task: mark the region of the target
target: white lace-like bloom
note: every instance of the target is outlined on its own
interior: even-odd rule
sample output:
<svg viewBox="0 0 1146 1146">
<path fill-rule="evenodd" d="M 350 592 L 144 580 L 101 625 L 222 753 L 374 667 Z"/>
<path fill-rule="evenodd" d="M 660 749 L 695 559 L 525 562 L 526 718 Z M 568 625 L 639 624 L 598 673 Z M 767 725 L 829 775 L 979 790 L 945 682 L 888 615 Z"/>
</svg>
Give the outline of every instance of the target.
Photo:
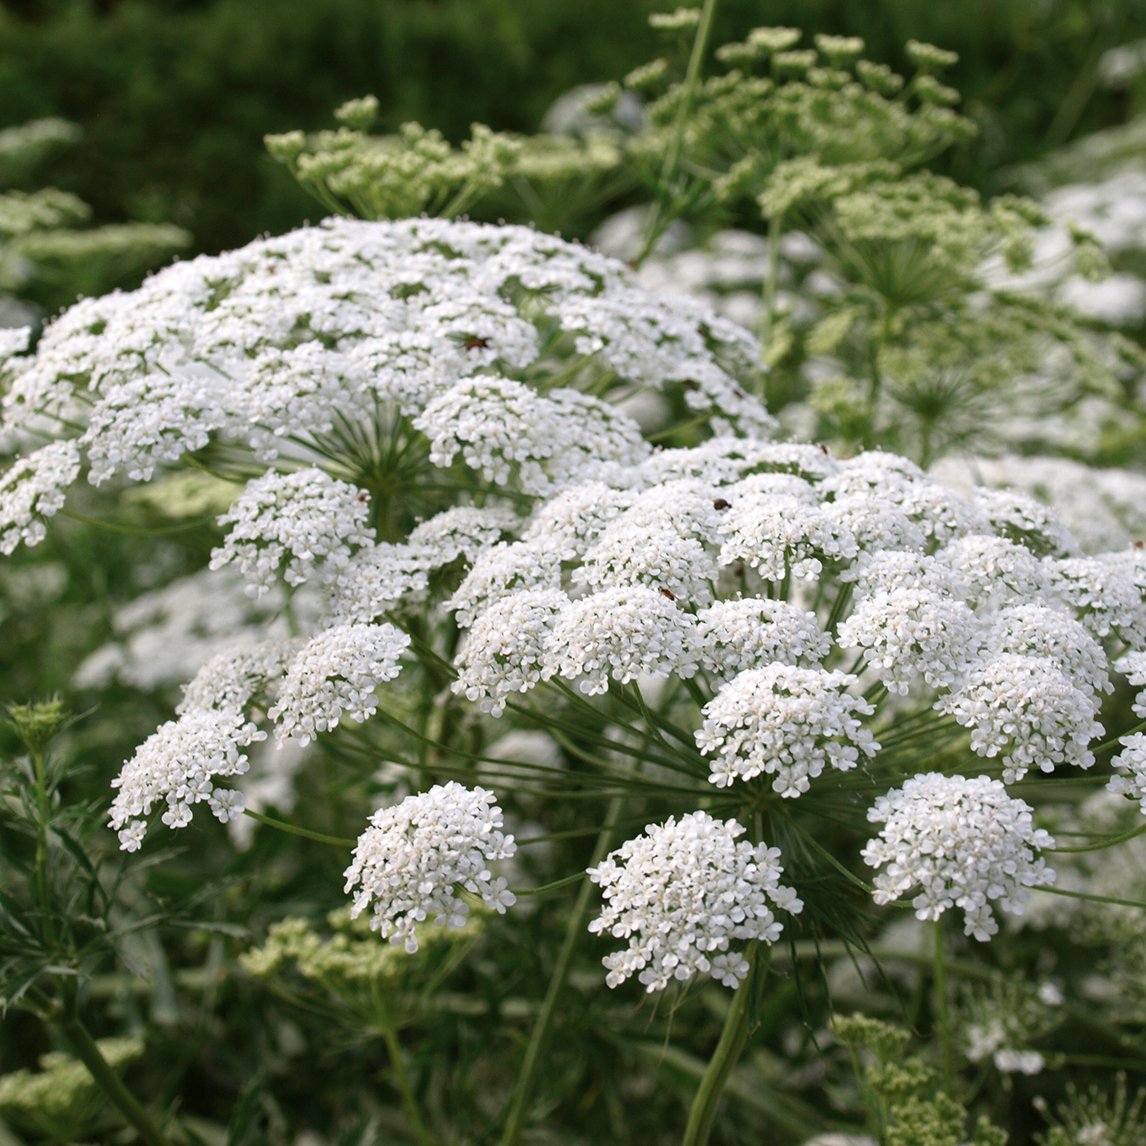
<svg viewBox="0 0 1146 1146">
<path fill-rule="evenodd" d="M 1003 653 L 987 658 L 970 670 L 960 688 L 937 701 L 936 710 L 953 715 L 958 723 L 971 730 L 971 750 L 990 759 L 1002 755 L 1004 781 L 1009 784 L 1019 781 L 1032 766 L 1050 774 L 1059 763 L 1088 768 L 1095 762 L 1088 745 L 1104 731 L 1095 717 L 1099 705 L 1094 692 L 1079 689 L 1056 661 L 1050 657 Z"/>
<path fill-rule="evenodd" d="M 683 536 L 675 529 L 655 526 L 634 526 L 625 514 L 605 530 L 596 542 L 583 554 L 583 562 L 572 574 L 574 582 L 596 589 L 619 585 L 643 585 L 671 594 L 671 598 L 697 606 L 707 605 L 713 600 L 713 588 L 720 571 L 713 553 L 694 537 Z"/>
<path fill-rule="evenodd" d="M 293 346 L 272 346 L 262 350 L 247 367 L 246 384 L 238 396 L 242 404 L 238 408 L 250 427 L 248 441 L 259 460 L 270 461 L 278 457 L 283 441 L 302 436 L 320 438 L 334 430 L 336 412 L 342 423 L 372 423 L 377 399 L 372 390 L 372 378 L 360 360 L 331 349 L 315 338 Z"/>
<path fill-rule="evenodd" d="M 837 464 L 824 447 L 802 443 L 778 443 L 731 436 L 717 436 L 695 447 L 665 450 L 654 453 L 639 469 L 646 483 L 654 485 L 678 479 L 698 479 L 714 485 L 728 485 L 751 473 L 763 471 L 792 474 L 817 481 L 835 472 Z"/>
<path fill-rule="evenodd" d="M 570 561 L 580 556 L 618 515 L 630 506 L 637 496 L 635 492 L 613 488 L 603 481 L 595 480 L 571 487 L 540 505 L 522 537 L 525 542 L 536 542 L 555 553 L 564 561 Z"/>
<path fill-rule="evenodd" d="M 1069 605 L 1079 611 L 1079 619 L 1097 638 L 1105 638 L 1114 633 L 1133 648 L 1146 647 L 1146 551 L 1132 550 L 1049 562 L 1053 588 Z"/>
<path fill-rule="evenodd" d="M 838 500 L 851 496 L 864 496 L 898 506 L 926 537 L 941 545 L 968 532 L 990 532 L 990 527 L 984 514 L 928 475 L 908 459 L 873 449 L 838 463 L 836 471 L 825 479 L 821 487 L 822 495 Z"/>
<path fill-rule="evenodd" d="M 1146 733 L 1139 732 L 1121 738 L 1122 750 L 1111 760 L 1116 773 L 1107 784 L 1107 790 L 1117 795 L 1128 796 L 1139 800 L 1142 813 L 1146 816 Z"/>
<path fill-rule="evenodd" d="M 240 776 L 248 769 L 247 756 L 239 750 L 266 736 L 234 709 L 191 709 L 184 712 L 177 721 L 165 723 L 142 744 L 111 785 L 118 791 L 109 809 L 109 825 L 119 832 L 121 849 L 137 851 L 146 831 L 146 818 L 160 802 L 167 804 L 161 820 L 170 828 L 182 828 L 191 821 L 193 804 L 208 802 L 214 814 L 225 822 L 242 811 L 241 795 L 215 786 L 214 778 Z"/>
<path fill-rule="evenodd" d="M 994 651 L 1052 658 L 1082 692 L 1108 693 L 1113 691 L 1113 684 L 1109 681 L 1106 652 L 1085 627 L 1066 612 L 1037 603 L 1012 604 L 993 618 L 985 646 Z"/>
<path fill-rule="evenodd" d="M 345 873 L 345 892 L 353 892 L 351 913 L 354 918 L 371 908 L 371 927 L 393 943 L 402 943 L 410 954 L 419 949 L 415 927 L 430 918 L 436 926 L 459 928 L 465 924 L 469 909 L 458 889 L 477 895 L 491 908 L 500 913 L 516 901 L 502 877 L 494 877 L 489 866 L 516 854 L 514 838 L 502 832 L 502 813 L 492 792 L 479 787 L 470 789 L 451 781 L 405 799 L 398 805 L 376 811 L 353 851 L 353 861 Z"/>
<path fill-rule="evenodd" d="M 365 495 L 349 483 L 338 481 L 314 467 L 283 475 L 273 471 L 250 483 L 228 512 L 219 518 L 221 524 L 231 526 L 223 545 L 212 553 L 211 568 L 215 570 L 235 561 L 255 596 L 268 592 L 280 572 L 288 585 L 299 585 L 315 575 L 321 563 L 325 563 L 330 578 L 349 556 L 351 546 L 367 545 L 372 540 L 366 521 L 369 512 Z"/>
<path fill-rule="evenodd" d="M 871 757 L 880 748 L 860 718 L 872 714 L 874 707 L 861 697 L 846 691 L 857 679 L 847 673 L 775 664 L 738 674 L 701 710 L 705 721 L 694 737 L 702 755 L 715 755 L 708 781 L 721 788 L 764 774 L 774 776 L 772 788 L 782 796 L 792 798 L 803 794 L 828 765 L 842 772 L 854 768 L 861 754 Z"/>
<path fill-rule="evenodd" d="M 462 583 L 445 605 L 446 610 L 455 611 L 457 623 L 463 628 L 471 625 L 479 614 L 501 599 L 523 590 L 560 588 L 560 557 L 539 541 L 528 542 L 498 543 L 478 557 Z"/>
<path fill-rule="evenodd" d="M 1044 830 L 1034 828 L 1030 805 L 1009 795 L 1000 781 L 983 776 L 969 778 L 930 773 L 914 776 L 899 788 L 879 798 L 868 813 L 868 821 L 885 824 L 878 835 L 863 848 L 862 857 L 869 866 L 884 869 L 875 876 L 875 903 L 883 905 L 919 889 L 912 902 L 917 919 L 935 921 L 947 910 L 959 907 L 964 913 L 964 933 L 984 942 L 999 930 L 992 904 L 1012 914 L 1023 914 L 1031 888 L 1053 884 L 1055 874 L 1036 853 L 1040 849 L 1054 847 L 1054 839 Z"/>
<path fill-rule="evenodd" d="M 851 534 L 861 552 L 877 552 L 887 550 L 924 550 L 927 539 L 926 535 L 901 504 L 867 492 L 842 494 L 823 506 L 828 516 Z"/>
<path fill-rule="evenodd" d="M 369 719 L 377 709 L 376 685 L 396 678 L 399 672 L 399 659 L 410 644 L 409 636 L 387 623 L 338 625 L 323 631 L 307 642 L 292 659 L 278 691 L 278 700 L 267 714 L 275 724 L 276 741 L 280 744 L 290 738 L 307 745 L 318 733 L 332 730 L 346 717 L 361 722 Z"/>
<path fill-rule="evenodd" d="M 518 591 L 496 602 L 474 620 L 455 659 L 458 675 L 451 688 L 495 717 L 503 713 L 507 698 L 513 693 L 524 693 L 545 679 L 550 655 L 549 650 L 555 618 L 570 600 L 559 589 Z"/>
<path fill-rule="evenodd" d="M 410 549 L 422 554 L 428 567 L 433 568 L 448 565 L 461 555 L 472 561 L 502 538 L 505 533 L 514 531 L 520 523 L 516 514 L 504 507 L 483 507 L 460 506 L 446 509 L 418 525 L 409 533 L 408 542 Z"/>
<path fill-rule="evenodd" d="M 80 467 L 80 452 L 74 442 L 62 441 L 44 446 L 25 457 L 17 459 L 0 479 L 0 554 L 10 554 L 21 541 L 30 546 L 42 541 L 46 532 L 45 520 L 55 515 L 64 504 L 66 489 L 76 480 Z"/>
<path fill-rule="evenodd" d="M 854 596 L 858 601 L 881 593 L 890 593 L 901 589 L 926 590 L 949 597 L 962 599 L 964 588 L 950 567 L 934 557 L 922 552 L 892 549 L 872 552 L 862 552 L 852 566 L 841 573 L 841 580 L 855 583 Z"/>
<path fill-rule="evenodd" d="M 623 520 L 635 528 L 671 529 L 683 536 L 691 537 L 707 545 L 719 543 L 722 512 L 715 507 L 713 487 L 708 481 L 692 479 L 676 479 L 661 482 L 643 489 L 623 515 Z"/>
<path fill-rule="evenodd" d="M 665 989 L 671 981 L 683 982 L 698 974 L 710 976 L 735 989 L 747 974 L 750 965 L 733 944 L 758 940 L 773 944 L 783 931 L 775 912 L 800 913 L 803 905 L 792 890 L 778 883 L 783 873 L 779 849 L 737 840 L 746 830 L 734 820 L 720 821 L 700 810 L 658 825 L 647 825 L 645 833 L 629 841 L 586 874 L 602 888 L 605 905 L 600 915 L 588 925 L 591 932 L 628 940 L 628 949 L 604 957 L 608 987 L 615 988 L 635 973 L 648 992 Z"/>
<path fill-rule="evenodd" d="M 837 640 L 841 648 L 862 648 L 868 665 L 890 692 L 905 695 L 920 677 L 932 688 L 948 688 L 961 678 L 981 650 L 982 632 L 980 622 L 964 602 L 927 588 L 904 587 L 876 593 L 861 600 L 850 617 L 838 627 Z"/>
<path fill-rule="evenodd" d="M 1059 557 L 1068 557 L 1078 552 L 1077 542 L 1046 505 L 1031 495 L 1017 490 L 988 490 L 980 488 L 976 491 L 975 504 L 985 514 L 995 531 L 1008 536 L 1043 554 Z"/>
<path fill-rule="evenodd" d="M 1134 686 L 1146 686 L 1146 651 L 1134 650 L 1125 654 L 1114 663 L 1114 667 L 1120 672 L 1126 676 L 1128 682 Z M 1146 689 L 1139 691 L 1132 705 L 1132 712 L 1141 717 L 1146 718 Z"/>
<path fill-rule="evenodd" d="M 698 670 L 694 638 L 695 619 L 658 591 L 641 585 L 608 588 L 571 602 L 563 608 L 554 625 L 551 643 L 551 659 L 545 675 L 577 680 L 581 692 L 591 695 L 607 692 L 610 677 L 623 683 L 636 679 L 640 675 L 691 677 Z"/>
<path fill-rule="evenodd" d="M 189 260 L 158 272 L 135 291 L 82 301 L 48 324 L 33 354 L 0 357 L 0 386 L 5 391 L 3 432 L 54 431 L 78 441 L 81 458 L 96 483 L 118 472 L 147 481 L 158 467 L 215 441 L 264 461 L 281 456 L 315 459 L 348 449 L 346 427 L 363 443 L 392 441 L 426 451 L 413 424 L 424 425 L 440 461 L 459 451 L 495 480 L 516 469 L 522 488 L 547 491 L 567 485 L 606 463 L 635 464 L 650 452 L 635 423 L 612 402 L 616 397 L 672 389 L 715 428 L 761 438 L 775 423 L 733 377 L 753 375 L 760 351 L 751 335 L 690 305 L 653 298 L 619 262 L 526 228 L 412 218 L 394 223 L 334 220 L 220 255 Z M 534 388 L 557 370 L 590 392 Z M 577 370 L 581 356 L 594 356 L 593 369 Z"/>
<path fill-rule="evenodd" d="M 295 647 L 294 643 L 283 640 L 265 642 L 252 648 L 240 648 L 218 654 L 205 663 L 183 689 L 183 698 L 176 711 L 181 714 L 197 709 L 243 710 L 255 695 L 278 682 Z"/>
<path fill-rule="evenodd" d="M 428 563 L 423 549 L 406 544 L 383 543 L 362 547 L 345 562 L 334 576 L 327 603 L 327 615 L 333 623 L 370 623 L 400 601 L 423 594 L 428 584 Z"/>
<path fill-rule="evenodd" d="M 761 598 L 744 598 L 717 602 L 697 613 L 697 641 L 701 651 L 701 663 L 706 668 L 726 678 L 774 662 L 795 665 L 805 662 L 818 663 L 828 654 L 832 645 L 831 637 L 821 628 L 815 613 L 805 611 L 786 602 Z"/>
<path fill-rule="evenodd" d="M 858 553 L 855 538 L 847 527 L 818 505 L 810 504 L 805 498 L 784 494 L 750 493 L 733 501 L 722 520 L 721 529 L 724 539 L 720 552 L 720 563 L 728 565 L 742 560 L 766 579 L 778 581 L 790 576 L 803 579 L 814 579 L 822 572 L 822 559 L 847 562 Z"/>
<path fill-rule="evenodd" d="M 196 377 L 190 370 L 180 378 L 158 370 L 129 378 L 106 388 L 80 441 L 87 449 L 92 484 L 99 484 L 121 471 L 135 481 L 149 481 L 158 465 L 180 459 L 185 453 L 204 448 L 227 418 L 219 399 L 212 392 L 218 381 L 205 367 Z"/>
<path fill-rule="evenodd" d="M 459 452 L 466 464 L 494 484 L 507 485 L 514 473 L 517 487 L 529 493 L 544 494 L 559 489 L 581 476 L 590 477 L 592 466 L 609 464 L 637 465 L 650 451 L 637 423 L 616 409 L 578 391 L 554 391 L 544 396 L 522 383 L 490 375 L 479 375 L 460 380 L 454 387 L 430 401 L 413 423 L 431 441 L 431 462 L 445 468 Z"/>
<path fill-rule="evenodd" d="M 972 607 L 995 606 L 1030 600 L 1044 595 L 1049 588 L 1048 571 L 1038 556 L 1028 548 L 1002 537 L 979 534 L 970 534 L 952 541 L 937 554 L 938 561 L 952 570 L 963 589 L 963 596 Z"/>
</svg>

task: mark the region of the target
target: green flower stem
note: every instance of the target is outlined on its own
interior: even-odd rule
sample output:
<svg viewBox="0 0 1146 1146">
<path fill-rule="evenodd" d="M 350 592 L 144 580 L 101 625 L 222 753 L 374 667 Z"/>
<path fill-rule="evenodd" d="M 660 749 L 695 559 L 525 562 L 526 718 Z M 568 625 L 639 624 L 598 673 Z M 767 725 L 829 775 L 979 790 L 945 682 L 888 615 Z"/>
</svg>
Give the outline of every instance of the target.
<svg viewBox="0 0 1146 1146">
<path fill-rule="evenodd" d="M 664 206 L 665 196 L 674 194 L 686 127 L 700 81 L 700 73 L 712 27 L 717 0 L 704 0 L 684 80 L 684 90 L 672 136 L 661 168 L 657 200 L 650 215 L 641 250 L 633 262 L 638 267 L 648 256 L 673 216 Z"/>
<path fill-rule="evenodd" d="M 394 1026 L 389 1021 L 383 1025 L 382 1034 L 392 1066 L 395 1083 L 399 1092 L 403 1108 L 414 1132 L 417 1141 L 423 1146 L 435 1146 L 436 1140 L 426 1127 L 422 1119 Z"/>
<path fill-rule="evenodd" d="M 103 1056 L 95 1041 L 79 1019 L 75 1016 L 61 1020 L 60 1027 L 76 1056 L 82 1062 L 97 1085 L 129 1125 L 133 1127 L 147 1146 L 168 1146 L 169 1141 L 159 1129 L 145 1108 L 138 1102 Z"/>
<path fill-rule="evenodd" d="M 568 919 L 563 943 L 537 1019 L 531 1031 L 529 1041 L 511 1100 L 511 1104 L 499 1146 L 515 1146 L 522 1129 L 534 1079 L 557 1011 L 557 1003 L 566 982 L 577 945 L 587 928 L 586 919 L 589 913 L 594 884 L 585 877 Z M 604 859 L 610 847 L 615 827 L 630 799 L 626 795 L 617 795 L 610 800 L 605 820 L 588 866 L 593 867 Z"/>
<path fill-rule="evenodd" d="M 872 449 L 876 444 L 876 425 L 879 401 L 883 382 L 880 364 L 881 351 L 890 343 L 892 327 L 892 309 L 885 302 L 881 307 L 878 339 L 871 349 L 871 377 L 868 395 L 865 425 L 862 444 L 865 449 Z"/>
<path fill-rule="evenodd" d="M 334 846 L 345 849 L 351 849 L 356 845 L 356 840 L 331 836 L 309 830 L 249 809 L 244 809 L 243 814 L 259 823 L 309 840 Z"/>
<path fill-rule="evenodd" d="M 1135 828 L 1113 836 L 1101 838 L 1095 842 L 1086 845 L 1050 847 L 1042 850 L 1053 853 L 1083 853 L 1104 850 L 1128 841 L 1146 832 L 1146 823 Z M 1085 835 L 1091 835 L 1094 833 L 1078 833 Z M 1074 833 L 1057 833 L 1063 835 Z"/>
<path fill-rule="evenodd" d="M 50 885 L 48 865 L 48 827 L 50 812 L 50 799 L 48 788 L 46 762 L 43 751 L 30 750 L 37 798 L 37 811 L 35 861 L 36 887 L 40 910 L 43 916 L 44 936 L 50 946 L 54 943 L 54 935 L 50 898 Z"/>
<path fill-rule="evenodd" d="M 934 951 L 933 962 L 936 1017 L 940 1034 L 942 1062 L 942 1075 L 944 1086 L 948 1094 L 954 1094 L 954 1053 L 953 1038 L 948 1001 L 942 916 L 934 923 Z"/>
<path fill-rule="evenodd" d="M 691 1108 L 681 1146 L 707 1146 L 720 1101 L 729 1078 L 749 1038 L 750 1013 L 755 992 L 756 976 L 765 974 L 768 950 L 764 949 L 764 959 L 758 959 L 760 945 L 758 941 L 750 945 L 746 956 L 750 966 L 749 975 L 734 994 L 717 1047 L 702 1078 Z"/>
</svg>

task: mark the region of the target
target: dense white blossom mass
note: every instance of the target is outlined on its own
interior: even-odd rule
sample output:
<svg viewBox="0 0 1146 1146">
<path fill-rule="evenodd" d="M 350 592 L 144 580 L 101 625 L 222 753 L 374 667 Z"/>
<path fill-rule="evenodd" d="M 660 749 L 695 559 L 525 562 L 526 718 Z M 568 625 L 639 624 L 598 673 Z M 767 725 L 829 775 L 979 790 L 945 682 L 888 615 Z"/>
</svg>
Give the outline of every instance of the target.
<svg viewBox="0 0 1146 1146">
<path fill-rule="evenodd" d="M 512 857 L 517 849 L 513 837 L 502 832 L 502 814 L 493 793 L 479 787 L 470 790 L 452 781 L 373 813 L 369 827 L 359 838 L 352 863 L 345 872 L 346 892 L 353 892 L 351 912 L 356 917 L 370 908 L 370 926 L 393 943 L 402 943 L 411 954 L 419 949 L 415 926 L 426 921 L 451 928 L 464 926 L 469 908 L 458 889 L 478 895 L 487 906 L 501 913 L 516 901 L 502 877 L 493 875 L 489 865 Z"/>
<path fill-rule="evenodd" d="M 1054 883 L 1054 873 L 1036 853 L 1055 844 L 1049 833 L 1033 826 L 1031 806 L 1009 795 L 1001 782 L 984 776 L 969 778 L 931 773 L 911 777 L 903 786 L 877 799 L 867 818 L 883 825 L 878 838 L 869 842 L 861 854 L 869 865 L 883 869 L 875 877 L 875 902 L 885 904 L 919 888 L 912 902 L 919 920 L 935 920 L 954 906 L 964 911 L 964 933 L 984 941 L 999 930 L 992 904 L 1021 915 L 1032 888 Z"/>
<path fill-rule="evenodd" d="M 80 303 L 51 324 L 32 353 L 17 339 L 4 346 L 4 433 L 61 438 L 15 461 L 0 480 L 0 553 L 40 539 L 75 481 L 147 481 L 188 454 L 234 487 L 210 565 L 225 593 L 249 602 L 218 613 L 236 619 L 233 643 L 201 640 L 177 720 L 164 724 L 122 768 L 110 816 L 124 849 L 138 849 L 153 812 L 178 829 L 203 802 L 224 822 L 242 811 L 246 748 L 267 737 L 302 745 L 388 709 L 387 735 L 414 706 L 403 688 L 432 690 L 420 699 L 469 733 L 512 708 L 542 730 L 559 720 L 563 741 L 606 786 L 621 774 L 611 752 L 642 739 L 656 768 L 624 779 L 637 798 L 646 779 L 666 798 L 792 817 L 845 789 L 883 827 L 861 855 L 874 868 L 877 904 L 912 893 L 921 919 L 958 906 L 978 939 L 995 932 L 994 905 L 1015 913 L 1052 874 L 1035 855 L 1051 841 L 1005 785 L 1060 768 L 1090 768 L 1119 739 L 1111 788 L 1146 804 L 1144 739 L 1115 709 L 1130 688 L 1134 714 L 1146 716 L 1146 549 L 1129 546 L 1088 554 L 1048 508 L 1028 493 L 992 490 L 960 495 L 904 458 L 874 450 L 841 460 L 814 444 L 768 442 L 774 423 L 744 385 L 760 361 L 760 346 L 729 323 L 641 291 L 619 263 L 534 231 L 423 219 L 389 224 L 336 221 L 165 270 L 133 293 Z M 779 936 L 777 912 L 802 906 L 780 879 L 780 852 L 688 805 L 590 870 L 607 903 L 592 929 L 630 942 L 605 960 L 612 986 L 635 974 L 650 991 L 701 973 L 736 987 L 749 969 L 740 944 Z M 347 890 L 382 934 L 414 950 L 419 922 L 461 923 L 469 892 L 500 912 L 514 899 L 492 865 L 514 855 L 493 791 L 449 782 L 375 813 L 346 874 Z M 652 392 L 666 424 L 641 428 L 630 403 Z M 652 443 L 675 417 L 690 423 L 685 446 Z M 970 765 L 989 775 L 913 774 L 932 750 L 945 774 Z M 417 768 L 416 754 L 387 742 L 385 760 Z M 378 691 L 409 663 L 390 711 Z M 450 767 L 486 766 L 480 746 Z M 433 719 L 414 735 L 438 751 Z"/>
<path fill-rule="evenodd" d="M 701 811 L 647 827 L 644 834 L 628 841 L 587 874 L 602 890 L 606 906 L 589 926 L 590 931 L 628 940 L 627 949 L 604 957 L 609 987 L 616 987 L 634 973 L 650 993 L 699 974 L 710 975 L 730 988 L 738 986 L 750 969 L 738 945 L 754 939 L 774 944 L 784 929 L 775 912 L 799 913 L 804 906 L 792 889 L 778 883 L 783 873 L 778 849 L 737 839 L 746 831 L 736 820 L 720 821 Z"/>
</svg>

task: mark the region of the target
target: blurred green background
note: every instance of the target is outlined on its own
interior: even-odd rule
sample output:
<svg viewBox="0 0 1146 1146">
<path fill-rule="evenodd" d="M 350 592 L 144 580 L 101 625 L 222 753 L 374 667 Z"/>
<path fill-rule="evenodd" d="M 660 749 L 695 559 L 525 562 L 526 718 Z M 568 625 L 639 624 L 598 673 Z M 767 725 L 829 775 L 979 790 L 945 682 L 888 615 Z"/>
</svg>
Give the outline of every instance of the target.
<svg viewBox="0 0 1146 1146">
<path fill-rule="evenodd" d="M 415 119 L 459 140 L 474 120 L 502 130 L 533 131 L 553 99 L 577 84 L 618 78 L 662 49 L 645 22 L 649 11 L 673 9 L 673 2 L 585 0 L 572 4 L 548 0 L 21 0 L 0 5 L 0 126 L 57 114 L 82 125 L 83 139 L 37 175 L 91 203 L 95 222 L 173 222 L 191 231 L 195 250 L 213 252 L 244 243 L 259 233 L 280 232 L 323 213 L 262 150 L 261 136 L 270 132 L 331 126 L 331 110 L 345 99 L 373 92 L 382 100 L 384 130 Z M 1146 35 L 1146 5 L 1139 0 L 969 0 L 947 5 L 929 0 L 721 0 L 714 44 L 766 23 L 865 37 L 868 57 L 902 69 L 904 42 L 913 37 L 956 50 L 962 58 L 948 78 L 964 95 L 964 110 L 980 125 L 979 139 L 946 160 L 948 173 L 985 191 L 998 186 L 1002 169 L 1097 128 L 1123 122 L 1146 103 L 1142 80 L 1111 89 L 1100 82 L 1099 63 L 1106 50 Z"/>
</svg>

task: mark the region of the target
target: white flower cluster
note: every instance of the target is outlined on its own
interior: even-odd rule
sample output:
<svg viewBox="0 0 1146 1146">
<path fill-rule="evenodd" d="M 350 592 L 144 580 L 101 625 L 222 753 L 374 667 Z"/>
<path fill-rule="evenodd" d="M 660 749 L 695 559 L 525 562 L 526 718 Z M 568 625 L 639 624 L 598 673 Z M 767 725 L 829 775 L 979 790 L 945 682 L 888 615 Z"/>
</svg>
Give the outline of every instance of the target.
<svg viewBox="0 0 1146 1146">
<path fill-rule="evenodd" d="M 749 964 L 735 944 L 758 940 L 772 944 L 784 930 L 775 912 L 799 913 L 803 906 L 793 890 L 778 883 L 783 873 L 778 849 L 738 840 L 745 830 L 736 820 L 720 821 L 700 811 L 647 827 L 644 834 L 630 840 L 587 874 L 601 888 L 606 907 L 589 926 L 590 931 L 628 940 L 627 949 L 604 957 L 608 985 L 614 988 L 635 973 L 649 992 L 663 989 L 672 981 L 685 981 L 698 974 L 708 975 L 735 989 L 748 973 Z"/>
<path fill-rule="evenodd" d="M 297 586 L 314 576 L 320 563 L 324 563 L 329 578 L 350 556 L 350 546 L 364 546 L 372 540 L 365 521 L 369 513 L 366 496 L 351 484 L 333 479 L 315 466 L 286 475 L 271 472 L 251 482 L 229 511 L 220 517 L 220 524 L 230 527 L 224 544 L 212 554 L 211 569 L 219 569 L 235 561 L 254 596 L 268 592 L 280 573 L 288 585 Z"/>
<path fill-rule="evenodd" d="M 77 479 L 81 464 L 79 451 L 74 442 L 61 441 L 49 444 L 16 461 L 0 479 L 0 554 L 8 555 L 22 542 L 29 545 L 37 544 L 46 534 L 45 520 L 55 515 L 64 504 L 66 488 Z"/>
<path fill-rule="evenodd" d="M 435 924 L 457 929 L 465 924 L 469 908 L 458 889 L 480 898 L 487 906 L 500 913 L 516 901 L 504 878 L 492 875 L 490 864 L 511 858 L 517 849 L 513 837 L 502 832 L 502 814 L 493 793 L 479 787 L 470 789 L 451 781 L 404 800 L 398 805 L 376 811 L 354 849 L 354 860 L 345 872 L 347 894 L 353 892 L 351 913 L 354 918 L 371 908 L 371 927 L 393 943 L 402 943 L 411 954 L 419 949 L 415 927 L 429 918 Z"/>
<path fill-rule="evenodd" d="M 338 625 L 325 629 L 310 640 L 292 659 L 279 688 L 277 701 L 267 714 L 274 723 L 276 742 L 280 744 L 291 738 L 306 746 L 318 733 L 334 729 L 345 716 L 359 722 L 367 721 L 377 709 L 375 690 L 378 684 L 394 679 L 399 674 L 399 659 L 410 643 L 410 638 L 391 624 Z"/>
<path fill-rule="evenodd" d="M 243 811 L 241 793 L 215 786 L 215 778 L 241 776 L 248 768 L 248 759 L 241 749 L 266 736 L 233 708 L 191 708 L 185 710 L 178 720 L 163 724 L 138 750 L 111 785 L 118 790 L 110 808 L 109 825 L 119 833 L 120 847 L 128 852 L 138 850 L 146 831 L 146 818 L 156 804 L 165 803 L 162 822 L 170 828 L 183 828 L 191 821 L 193 805 L 206 801 L 217 818 L 224 822 Z"/>
<path fill-rule="evenodd" d="M 930 773 L 913 776 L 899 788 L 878 799 L 867 815 L 870 821 L 884 824 L 877 838 L 867 843 L 861 855 L 870 866 L 883 869 L 875 877 L 875 901 L 882 905 L 919 889 L 913 900 L 916 917 L 923 921 L 936 920 L 948 909 L 956 907 L 964 911 L 964 933 L 985 941 L 999 930 L 991 904 L 1015 914 L 1022 914 L 1032 888 L 1054 883 L 1054 873 L 1035 852 L 1054 845 L 1053 836 L 1033 826 L 1031 808 L 1023 801 L 1009 796 L 1002 782 L 983 776 L 969 778 Z"/>
<path fill-rule="evenodd" d="M 874 705 L 847 691 L 856 678 L 846 673 L 774 663 L 735 675 L 703 709 L 704 722 L 695 739 L 702 754 L 715 756 L 708 780 L 721 788 L 765 774 L 775 776 L 772 787 L 783 797 L 796 797 L 808 791 L 810 781 L 819 776 L 827 765 L 843 772 L 854 767 L 861 755 L 873 757 L 880 747 L 860 718 L 873 714 Z"/>
<path fill-rule="evenodd" d="M 680 302 L 653 299 L 618 262 L 526 228 L 416 219 L 383 223 L 337 220 L 164 269 L 135 291 L 82 302 L 49 324 L 33 354 L 8 353 L 0 367 L 5 392 L 2 431 L 13 435 L 55 424 L 60 437 L 73 437 L 76 422 L 84 426 L 64 467 L 55 467 L 51 489 L 63 492 L 85 460 L 93 483 L 121 474 L 132 480 L 150 480 L 157 468 L 216 441 L 247 449 L 262 463 L 280 457 L 312 461 L 390 439 L 396 427 L 420 441 L 434 464 L 447 465 L 456 454 L 491 481 L 547 493 L 604 465 L 639 461 L 651 452 L 636 423 L 609 401 L 612 395 L 674 388 L 698 412 L 742 433 L 766 434 L 775 423 L 735 380 L 755 369 L 759 348 L 741 329 Z M 22 507 L 47 481 L 48 454 L 38 464 L 9 471 L 8 490 L 29 482 L 31 491 L 0 516 L 0 538 L 18 524 Z M 555 372 L 572 385 L 552 386 Z"/>
<path fill-rule="evenodd" d="M 1107 789 L 1114 794 L 1126 796 L 1139 800 L 1142 813 L 1146 816 L 1146 733 L 1139 732 L 1128 735 L 1121 740 L 1122 750 L 1113 758 L 1112 763 L 1116 773 L 1107 784 Z"/>
</svg>

